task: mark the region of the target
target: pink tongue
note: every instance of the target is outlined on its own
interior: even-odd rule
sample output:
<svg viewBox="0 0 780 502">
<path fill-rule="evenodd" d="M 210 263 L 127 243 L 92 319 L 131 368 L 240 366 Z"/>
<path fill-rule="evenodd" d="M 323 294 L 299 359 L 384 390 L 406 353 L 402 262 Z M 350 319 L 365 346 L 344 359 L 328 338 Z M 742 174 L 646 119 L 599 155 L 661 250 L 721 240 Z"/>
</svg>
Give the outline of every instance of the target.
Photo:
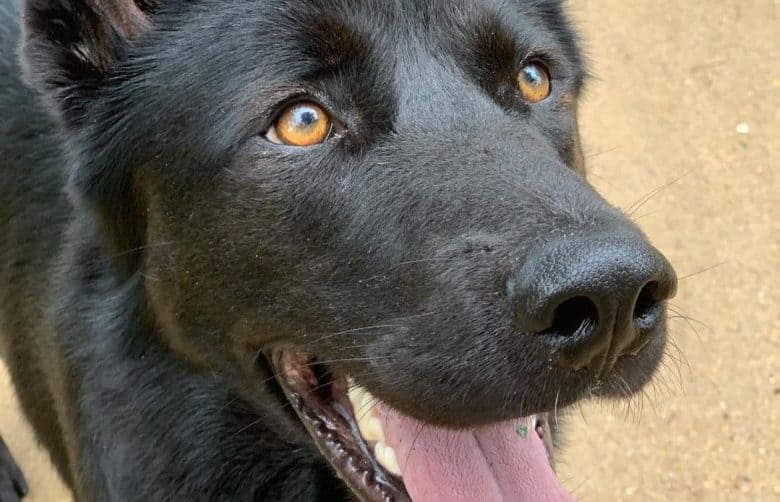
<svg viewBox="0 0 780 502">
<path fill-rule="evenodd" d="M 474 502 L 569 501 L 573 500 L 557 479 L 548 461 L 544 444 L 535 431 L 532 419 L 519 419 L 469 431 L 456 431 L 424 425 L 382 405 L 380 412 L 388 445 L 394 448 L 403 474 L 403 481 L 414 502 Z M 517 430 L 523 426 L 528 427 L 525 439 Z"/>
</svg>

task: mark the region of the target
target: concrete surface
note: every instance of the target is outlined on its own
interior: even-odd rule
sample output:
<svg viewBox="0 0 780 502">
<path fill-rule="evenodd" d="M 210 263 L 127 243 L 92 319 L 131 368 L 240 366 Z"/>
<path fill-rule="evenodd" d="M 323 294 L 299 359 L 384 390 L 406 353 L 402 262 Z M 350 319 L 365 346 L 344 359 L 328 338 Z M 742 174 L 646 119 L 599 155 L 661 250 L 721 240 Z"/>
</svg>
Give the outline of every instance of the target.
<svg viewBox="0 0 780 502">
<path fill-rule="evenodd" d="M 641 205 L 634 214 L 660 249 L 670 257 L 682 278 L 671 325 L 677 349 L 671 349 L 665 367 L 654 385 L 630 404 L 589 404 L 571 415 L 567 449 L 560 456 L 560 474 L 579 500 L 611 500 L 780 501 L 780 224 L 780 25 L 778 0 L 636 0 L 573 0 L 572 10 L 582 27 L 595 74 L 582 107 L 583 136 L 593 182 L 617 205 L 626 209 Z M 34 502 L 68 500 L 43 455 L 34 447 L 26 424 L 20 419 L 4 373 L 0 370 L 0 430 L 28 473 Z M 643 198 L 657 188 L 667 187 L 642 205 Z"/>
</svg>

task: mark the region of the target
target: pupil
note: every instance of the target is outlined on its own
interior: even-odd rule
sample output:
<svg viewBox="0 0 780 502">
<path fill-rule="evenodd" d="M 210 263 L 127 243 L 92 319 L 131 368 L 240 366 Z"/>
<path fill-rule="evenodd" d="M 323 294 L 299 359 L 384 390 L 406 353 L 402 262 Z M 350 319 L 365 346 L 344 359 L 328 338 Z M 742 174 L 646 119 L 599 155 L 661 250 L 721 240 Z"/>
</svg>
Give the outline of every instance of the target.
<svg viewBox="0 0 780 502">
<path fill-rule="evenodd" d="M 296 114 L 296 122 L 302 127 L 306 127 L 310 126 L 317 121 L 318 117 L 316 112 L 309 108 L 300 110 Z"/>
<path fill-rule="evenodd" d="M 527 82 L 532 85 L 536 86 L 540 85 L 541 81 L 541 76 L 539 70 L 536 66 L 529 66 L 524 69 L 524 75 Z"/>
</svg>

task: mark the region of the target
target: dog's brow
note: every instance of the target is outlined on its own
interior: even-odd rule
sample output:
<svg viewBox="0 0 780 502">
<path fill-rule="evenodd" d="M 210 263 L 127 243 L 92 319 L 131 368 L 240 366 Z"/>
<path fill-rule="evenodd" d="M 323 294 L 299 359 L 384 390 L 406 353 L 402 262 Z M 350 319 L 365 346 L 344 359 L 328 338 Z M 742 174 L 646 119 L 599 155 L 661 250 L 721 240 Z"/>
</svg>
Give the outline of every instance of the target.
<svg viewBox="0 0 780 502">
<path fill-rule="evenodd" d="M 475 28 L 475 49 L 481 59 L 488 60 L 499 67 L 511 68 L 514 60 L 518 55 L 519 48 L 516 35 L 511 33 L 505 25 L 498 19 L 491 16 L 481 21 Z"/>
<path fill-rule="evenodd" d="M 392 83 L 393 68 L 396 60 L 386 57 L 386 52 L 379 47 L 384 42 L 376 37 L 376 30 L 371 30 L 371 21 L 366 19 L 366 14 L 345 12 L 333 7 L 325 10 L 295 12 L 294 17 L 297 29 L 293 37 L 292 50 L 287 52 L 298 59 L 301 54 L 308 64 L 299 67 L 305 72 L 296 76 L 297 80 L 321 85 L 330 97 L 331 103 L 341 111 L 348 110 L 359 115 L 361 119 L 359 136 L 353 136 L 354 142 L 349 144 L 354 148 L 367 144 L 393 128 L 397 100 Z"/>
<path fill-rule="evenodd" d="M 333 16 L 326 16 L 313 19 L 307 25 L 305 30 L 301 31 L 299 42 L 305 53 L 322 63 L 325 71 L 333 71 L 345 65 L 365 58 L 371 51 L 373 44 L 364 36 L 340 19 Z"/>
</svg>

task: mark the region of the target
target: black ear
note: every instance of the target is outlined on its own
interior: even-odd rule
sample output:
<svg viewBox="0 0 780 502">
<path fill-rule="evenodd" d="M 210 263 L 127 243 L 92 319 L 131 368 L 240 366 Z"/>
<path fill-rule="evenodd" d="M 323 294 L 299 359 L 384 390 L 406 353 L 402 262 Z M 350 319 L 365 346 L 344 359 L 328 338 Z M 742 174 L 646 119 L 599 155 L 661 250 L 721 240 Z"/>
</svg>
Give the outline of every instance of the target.
<svg viewBox="0 0 780 502">
<path fill-rule="evenodd" d="M 145 220 L 141 210 L 143 203 L 134 190 L 133 160 L 121 162 L 106 155 L 89 154 L 91 140 L 100 135 L 93 126 L 95 110 L 87 105 L 97 100 L 96 92 L 106 88 L 116 72 L 116 66 L 126 58 L 128 50 L 152 25 L 151 19 L 158 0 L 26 0 L 24 14 L 24 28 L 22 56 L 27 81 L 41 92 L 67 132 L 67 137 L 75 140 L 70 151 L 75 154 L 73 168 L 70 173 L 69 188 L 81 205 L 94 212 L 103 230 L 107 248 L 122 273 L 131 274 L 140 264 L 140 253 L 136 251 L 143 244 Z"/>
<path fill-rule="evenodd" d="M 27 0 L 24 13 L 24 34 L 23 55 L 27 80 L 44 93 L 68 125 L 78 124 L 83 118 L 82 108 L 85 101 L 101 84 L 116 62 L 122 58 L 132 40 L 144 33 L 151 25 L 150 17 L 157 0 Z"/>
</svg>

